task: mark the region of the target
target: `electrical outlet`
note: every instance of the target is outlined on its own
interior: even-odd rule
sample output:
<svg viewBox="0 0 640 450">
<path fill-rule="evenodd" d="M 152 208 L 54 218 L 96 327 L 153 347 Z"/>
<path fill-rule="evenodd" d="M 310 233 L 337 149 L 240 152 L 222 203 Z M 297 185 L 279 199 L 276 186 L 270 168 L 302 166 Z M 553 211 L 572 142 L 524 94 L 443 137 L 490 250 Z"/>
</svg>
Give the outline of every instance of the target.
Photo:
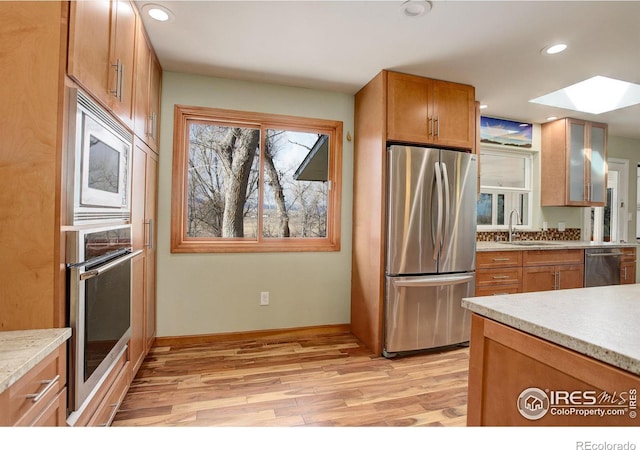
<svg viewBox="0 0 640 450">
<path fill-rule="evenodd" d="M 261 292 L 260 295 L 260 305 L 264 306 L 269 305 L 269 292 Z"/>
</svg>

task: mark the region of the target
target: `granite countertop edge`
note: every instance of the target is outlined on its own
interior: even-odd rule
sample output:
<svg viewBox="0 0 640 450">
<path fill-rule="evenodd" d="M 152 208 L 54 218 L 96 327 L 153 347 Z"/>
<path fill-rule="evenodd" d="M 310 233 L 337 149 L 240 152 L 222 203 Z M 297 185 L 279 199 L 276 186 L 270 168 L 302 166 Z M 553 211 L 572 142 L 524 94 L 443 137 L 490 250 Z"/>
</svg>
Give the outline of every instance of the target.
<svg viewBox="0 0 640 450">
<path fill-rule="evenodd" d="M 493 308 L 478 304 L 473 302 L 473 299 L 462 299 L 462 306 L 470 311 L 503 324 L 577 352 L 584 355 L 626 371 L 640 376 L 640 361 L 633 357 L 608 348 L 603 347 L 594 343 L 585 341 L 576 337 L 547 327 L 521 317 L 517 317 L 513 315 L 499 311 Z"/>
<path fill-rule="evenodd" d="M 49 329 L 10 331 L 0 332 L 0 394 L 8 389 L 30 370 L 49 355 L 58 347 L 71 337 L 71 328 L 53 328 Z"/>
</svg>

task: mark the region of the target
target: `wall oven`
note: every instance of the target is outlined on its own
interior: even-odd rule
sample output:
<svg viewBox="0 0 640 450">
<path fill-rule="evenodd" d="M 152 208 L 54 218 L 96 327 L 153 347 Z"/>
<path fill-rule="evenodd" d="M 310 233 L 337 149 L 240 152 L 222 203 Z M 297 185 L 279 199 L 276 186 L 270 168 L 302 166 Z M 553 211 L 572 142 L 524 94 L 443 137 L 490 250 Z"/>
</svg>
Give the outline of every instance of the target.
<svg viewBox="0 0 640 450">
<path fill-rule="evenodd" d="M 73 329 L 69 355 L 69 412 L 79 411 L 98 387 L 121 355 L 126 351 L 131 332 L 131 259 L 142 251 L 133 252 L 131 245 L 131 225 L 119 225 L 70 231 L 67 236 L 68 262 L 67 266 L 68 284 L 68 324 Z"/>
<path fill-rule="evenodd" d="M 70 92 L 69 137 L 67 157 L 67 165 L 73 172 L 73 176 L 69 176 L 67 190 L 69 194 L 68 203 L 73 206 L 69 211 L 68 223 L 74 225 L 110 222 L 126 223 L 130 218 L 131 169 L 130 165 L 132 150 L 132 134 L 123 127 L 107 112 L 79 89 L 71 88 Z"/>
</svg>

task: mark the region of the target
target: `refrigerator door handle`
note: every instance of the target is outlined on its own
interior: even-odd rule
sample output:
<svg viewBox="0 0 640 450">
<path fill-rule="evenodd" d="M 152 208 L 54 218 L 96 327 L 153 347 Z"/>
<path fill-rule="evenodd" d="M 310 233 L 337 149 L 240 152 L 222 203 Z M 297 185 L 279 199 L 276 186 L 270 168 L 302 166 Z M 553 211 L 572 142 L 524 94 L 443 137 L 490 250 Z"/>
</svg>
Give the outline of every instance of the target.
<svg viewBox="0 0 640 450">
<path fill-rule="evenodd" d="M 449 187 L 449 182 L 447 168 L 446 164 L 444 163 L 440 163 L 442 167 L 442 173 L 444 188 L 444 202 L 445 206 L 444 211 L 444 225 L 442 228 L 442 242 L 440 248 L 441 254 L 445 242 L 448 242 L 448 237 L 443 235 L 450 230 L 451 201 Z"/>
<path fill-rule="evenodd" d="M 442 189 L 442 178 L 440 166 L 440 162 L 435 162 L 435 173 L 437 193 L 437 218 L 436 231 L 434 245 L 433 260 L 437 260 L 439 255 L 439 250 L 442 244 L 442 218 L 443 212 Z"/>
<path fill-rule="evenodd" d="M 474 280 L 474 274 L 466 274 L 468 275 L 452 276 L 447 276 L 435 277 L 431 276 L 423 277 L 414 277 L 407 279 L 393 279 L 392 284 L 396 287 L 421 287 L 434 286 L 463 284 Z"/>
</svg>

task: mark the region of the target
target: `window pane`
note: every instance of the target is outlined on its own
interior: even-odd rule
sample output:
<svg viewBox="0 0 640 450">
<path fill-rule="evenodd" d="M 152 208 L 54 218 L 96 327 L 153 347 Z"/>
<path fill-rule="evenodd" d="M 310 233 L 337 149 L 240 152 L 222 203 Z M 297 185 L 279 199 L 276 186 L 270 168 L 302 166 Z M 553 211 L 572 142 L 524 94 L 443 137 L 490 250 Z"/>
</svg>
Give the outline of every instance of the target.
<svg viewBox="0 0 640 450">
<path fill-rule="evenodd" d="M 481 154 L 481 186 L 526 188 L 526 161 L 525 157 L 518 155 L 487 154 Z"/>
<path fill-rule="evenodd" d="M 263 237 L 268 238 L 323 238 L 327 236 L 328 171 L 329 136 L 324 134 L 267 129 L 265 138 L 263 216 Z"/>
<path fill-rule="evenodd" d="M 497 224 L 500 225 L 504 225 L 505 223 L 505 198 L 504 194 L 498 194 L 497 197 Z"/>
<path fill-rule="evenodd" d="M 190 123 L 189 130 L 187 213 L 186 224 L 188 237 L 243 238 L 256 238 L 258 223 L 257 219 L 260 131 L 257 129 L 195 123 Z"/>
<path fill-rule="evenodd" d="M 492 195 L 485 193 L 481 193 L 477 202 L 477 225 L 492 225 Z"/>
</svg>

